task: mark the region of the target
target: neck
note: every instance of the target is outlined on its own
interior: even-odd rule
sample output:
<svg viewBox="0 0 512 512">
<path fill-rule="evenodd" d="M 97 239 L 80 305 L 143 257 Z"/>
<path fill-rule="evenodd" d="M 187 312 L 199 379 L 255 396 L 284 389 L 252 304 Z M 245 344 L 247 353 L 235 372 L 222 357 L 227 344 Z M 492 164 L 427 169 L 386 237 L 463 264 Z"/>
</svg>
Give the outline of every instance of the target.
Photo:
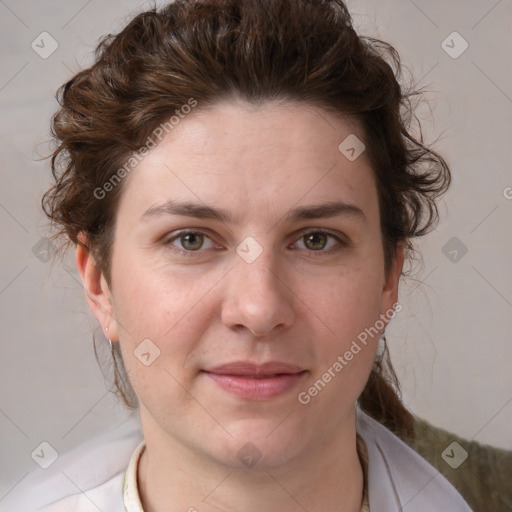
<svg viewBox="0 0 512 512">
<path fill-rule="evenodd" d="M 210 512 L 227 511 L 248 512 L 257 508 L 266 512 L 291 511 L 326 512 L 343 510 L 349 512 L 359 512 L 361 508 L 364 482 L 363 472 L 356 447 L 355 421 L 348 421 L 353 428 L 319 444 L 309 453 L 298 457 L 283 466 L 270 468 L 248 469 L 233 468 L 191 451 L 152 424 L 142 423 L 146 441 L 146 447 L 139 461 L 138 480 L 140 498 L 145 512 Z"/>
</svg>

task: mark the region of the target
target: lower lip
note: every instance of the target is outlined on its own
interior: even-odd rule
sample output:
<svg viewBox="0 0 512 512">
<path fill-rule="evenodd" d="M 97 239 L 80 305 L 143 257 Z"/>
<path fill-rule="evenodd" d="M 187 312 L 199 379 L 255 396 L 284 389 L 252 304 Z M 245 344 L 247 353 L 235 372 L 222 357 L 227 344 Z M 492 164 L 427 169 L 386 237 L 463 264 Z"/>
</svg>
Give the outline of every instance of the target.
<svg viewBox="0 0 512 512">
<path fill-rule="evenodd" d="M 290 390 L 294 387 L 304 378 L 306 371 L 294 374 L 282 374 L 265 378 L 253 378 L 249 377 L 209 373 L 205 372 L 206 375 L 217 383 L 223 389 L 233 394 L 246 399 L 257 400 L 263 400 L 272 398 L 282 394 Z"/>
</svg>

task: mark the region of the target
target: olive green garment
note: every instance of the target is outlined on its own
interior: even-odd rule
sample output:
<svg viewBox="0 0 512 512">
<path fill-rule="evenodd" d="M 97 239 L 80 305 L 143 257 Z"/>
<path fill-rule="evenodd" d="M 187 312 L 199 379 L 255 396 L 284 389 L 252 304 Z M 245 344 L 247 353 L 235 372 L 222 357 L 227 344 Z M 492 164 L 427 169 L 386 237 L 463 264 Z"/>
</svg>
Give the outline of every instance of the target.
<svg viewBox="0 0 512 512">
<path fill-rule="evenodd" d="M 507 512 L 512 511 L 512 452 L 466 440 L 442 429 L 438 428 L 419 418 L 416 418 L 416 441 L 403 440 L 408 444 L 441 473 L 459 492 L 467 502 L 474 512 Z M 454 442 L 458 443 L 461 448 L 467 452 L 467 458 L 455 469 L 450 466 L 446 460 L 453 459 L 454 451 L 448 447 Z M 459 456 L 464 453 L 455 446 L 455 451 L 459 450 Z"/>
</svg>

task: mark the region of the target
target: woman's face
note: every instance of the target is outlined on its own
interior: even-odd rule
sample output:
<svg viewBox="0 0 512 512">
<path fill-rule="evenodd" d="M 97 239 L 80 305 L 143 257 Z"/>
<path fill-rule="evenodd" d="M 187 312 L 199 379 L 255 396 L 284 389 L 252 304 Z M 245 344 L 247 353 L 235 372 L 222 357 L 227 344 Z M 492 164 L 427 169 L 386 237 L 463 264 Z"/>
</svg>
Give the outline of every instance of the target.
<svg viewBox="0 0 512 512">
<path fill-rule="evenodd" d="M 202 110 L 200 105 L 171 131 L 128 176 L 117 213 L 111 265 L 111 288 L 102 277 L 97 288 L 88 290 L 91 307 L 104 328 L 110 325 L 109 337 L 120 342 L 125 366 L 138 399 L 145 433 L 233 467 L 255 461 L 266 467 L 275 467 L 313 453 L 353 425 L 354 404 L 365 385 L 373 362 L 379 336 L 397 298 L 397 284 L 401 268 L 401 252 L 389 274 L 385 273 L 376 183 L 364 150 L 355 160 L 364 136 L 357 123 L 341 120 L 317 108 L 292 104 L 249 107 L 227 102 Z"/>
</svg>

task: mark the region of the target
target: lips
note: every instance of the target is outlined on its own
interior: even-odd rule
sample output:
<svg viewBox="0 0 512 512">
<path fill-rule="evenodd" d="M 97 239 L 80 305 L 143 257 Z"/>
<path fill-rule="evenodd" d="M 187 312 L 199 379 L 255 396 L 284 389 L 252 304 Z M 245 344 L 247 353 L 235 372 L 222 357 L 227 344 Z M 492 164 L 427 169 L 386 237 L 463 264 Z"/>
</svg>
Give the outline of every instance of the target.
<svg viewBox="0 0 512 512">
<path fill-rule="evenodd" d="M 203 370 L 204 374 L 218 385 L 223 390 L 243 398 L 253 400 L 266 400 L 288 392 L 303 379 L 307 371 L 296 365 L 280 362 L 268 362 L 261 364 L 245 361 L 235 362 Z"/>
<path fill-rule="evenodd" d="M 261 377 L 265 377 L 282 374 L 287 374 L 287 375 L 299 373 L 304 370 L 301 367 L 281 362 L 268 362 L 261 364 L 252 363 L 251 362 L 240 361 L 218 366 L 207 370 L 210 373 L 227 375 Z"/>
</svg>

